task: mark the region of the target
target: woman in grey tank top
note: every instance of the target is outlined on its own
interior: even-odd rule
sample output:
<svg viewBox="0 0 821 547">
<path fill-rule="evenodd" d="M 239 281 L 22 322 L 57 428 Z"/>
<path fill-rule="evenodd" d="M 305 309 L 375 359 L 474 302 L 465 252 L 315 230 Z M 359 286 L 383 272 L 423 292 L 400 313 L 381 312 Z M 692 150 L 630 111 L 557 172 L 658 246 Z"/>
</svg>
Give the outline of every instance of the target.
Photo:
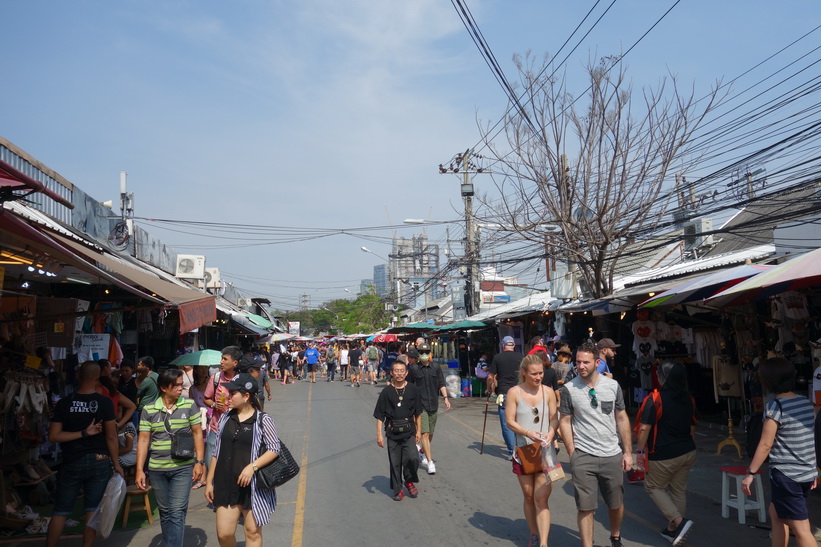
<svg viewBox="0 0 821 547">
<path fill-rule="evenodd" d="M 520 368 L 520 383 L 509 390 L 507 394 L 505 412 L 507 425 L 516 435 L 516 446 L 522 446 L 535 442 L 551 443 L 556 433 L 558 426 L 556 399 L 553 389 L 541 384 L 544 371 L 542 360 L 538 355 L 529 355 L 522 360 Z M 550 524 L 550 514 L 548 502 L 552 489 L 552 485 L 544 472 L 526 475 L 516 455 L 512 461 L 513 473 L 517 476 L 524 498 L 524 514 L 530 530 L 530 540 L 527 547 L 547 546 Z"/>
</svg>

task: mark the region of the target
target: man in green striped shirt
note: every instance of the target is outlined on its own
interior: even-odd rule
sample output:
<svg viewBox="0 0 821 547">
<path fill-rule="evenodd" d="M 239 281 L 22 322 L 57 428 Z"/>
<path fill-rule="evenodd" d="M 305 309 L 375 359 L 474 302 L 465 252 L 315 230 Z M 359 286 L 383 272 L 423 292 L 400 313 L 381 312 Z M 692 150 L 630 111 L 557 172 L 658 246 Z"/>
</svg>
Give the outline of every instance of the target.
<svg viewBox="0 0 821 547">
<path fill-rule="evenodd" d="M 183 547 L 185 520 L 192 483 L 202 477 L 204 472 L 204 446 L 200 413 L 192 401 L 181 396 L 183 385 L 182 372 L 178 369 L 167 369 L 160 374 L 157 382 L 161 395 L 154 403 L 145 406 L 140 416 L 136 471 L 136 485 L 142 489 L 146 488 L 145 464 L 148 457 L 148 468 L 151 484 L 154 489 L 159 512 L 163 536 L 168 547 Z M 180 458 L 172 456 L 172 439 L 174 435 L 193 435 L 195 458 Z"/>
</svg>

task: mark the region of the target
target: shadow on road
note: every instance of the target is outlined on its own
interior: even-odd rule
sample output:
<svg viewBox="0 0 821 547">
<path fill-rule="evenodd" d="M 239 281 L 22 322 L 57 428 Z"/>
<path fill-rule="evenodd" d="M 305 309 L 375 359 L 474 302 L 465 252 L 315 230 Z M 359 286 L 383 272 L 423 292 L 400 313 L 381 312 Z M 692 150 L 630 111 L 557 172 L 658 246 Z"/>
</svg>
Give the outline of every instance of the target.
<svg viewBox="0 0 821 547">
<path fill-rule="evenodd" d="M 362 484 L 363 488 L 371 494 L 378 493 L 383 493 L 387 496 L 392 497 L 393 493 L 389 486 L 390 480 L 382 474 L 381 476 L 374 476 L 370 479 Z"/>
<path fill-rule="evenodd" d="M 514 520 L 507 518 L 480 512 L 476 512 L 467 520 L 472 526 L 499 540 L 508 540 L 525 543 L 528 538 L 527 532 L 528 527 L 524 518 Z M 550 541 L 560 545 L 567 545 L 576 543 L 580 540 L 577 531 L 560 525 L 552 524 L 550 530 Z M 521 533 L 511 533 L 516 531 Z"/>
</svg>

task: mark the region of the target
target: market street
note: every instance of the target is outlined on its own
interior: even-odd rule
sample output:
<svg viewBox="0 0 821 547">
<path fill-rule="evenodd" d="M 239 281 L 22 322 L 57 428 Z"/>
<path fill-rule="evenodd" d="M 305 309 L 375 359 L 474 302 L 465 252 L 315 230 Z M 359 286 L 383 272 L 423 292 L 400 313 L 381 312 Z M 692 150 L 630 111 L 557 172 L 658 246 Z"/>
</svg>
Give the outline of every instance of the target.
<svg viewBox="0 0 821 547">
<path fill-rule="evenodd" d="M 451 412 L 441 412 L 433 444 L 438 473 L 432 477 L 420 469 L 419 497 L 395 502 L 389 494 L 387 453 L 375 443 L 375 421 L 371 416 L 380 385 L 351 388 L 347 383 L 318 381 L 314 384 L 272 385 L 274 400 L 265 406 L 275 417 L 278 432 L 303 468 L 297 478 L 278 490 L 278 509 L 263 533 L 265 546 L 353 545 L 527 545 L 528 533 L 522 513 L 521 493 L 507 461 L 501 457 L 501 438 L 497 414 L 488 416 L 484 455 L 479 454 L 485 399 L 455 399 Z M 734 509 L 729 519 L 721 519 L 719 465 L 741 465 L 731 448 L 715 457 L 715 448 L 724 432 L 699 425 L 699 462 L 690 475 L 688 515 L 695 523 L 688 545 L 767 545 L 768 530 L 760 528 L 753 512 L 748 513 L 747 526 L 738 525 Z M 664 521 L 640 485 L 625 484 L 626 514 L 622 532 L 625 546 L 657 546 L 670 544 L 657 533 Z M 572 484 L 565 480 L 554 489 L 550 499 L 552 522 L 550 537 L 551 545 L 578 545 Z M 187 522 L 185 546 L 217 545 L 213 513 L 206 508 L 201 491 L 193 491 Z M 123 531 L 118 523 L 108 540 L 97 542 L 100 546 L 162 545 L 159 523 Z M 609 545 L 605 509 L 596 512 L 595 545 Z M 145 518 L 134 512 L 129 524 L 136 526 Z M 65 539 L 60 545 L 80 545 L 79 539 Z M 811 495 L 811 505 L 818 505 L 818 495 Z M 564 450 L 559 456 L 567 465 Z"/>
</svg>

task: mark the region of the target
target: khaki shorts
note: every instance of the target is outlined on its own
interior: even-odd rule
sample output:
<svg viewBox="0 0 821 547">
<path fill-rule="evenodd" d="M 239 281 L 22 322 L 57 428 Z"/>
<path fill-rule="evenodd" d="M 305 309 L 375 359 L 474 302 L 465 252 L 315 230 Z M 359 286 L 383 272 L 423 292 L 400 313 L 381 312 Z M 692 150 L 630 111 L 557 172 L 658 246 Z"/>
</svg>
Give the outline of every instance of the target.
<svg viewBox="0 0 821 547">
<path fill-rule="evenodd" d="M 437 412 L 431 412 L 423 410 L 421 414 L 421 434 L 427 433 L 431 435 L 434 433 L 437 420 Z"/>
<path fill-rule="evenodd" d="M 597 486 L 601 491 L 602 496 L 609 509 L 617 509 L 623 505 L 623 487 L 622 453 L 608 457 L 598 457 L 583 452 L 577 449 L 570 460 L 576 505 L 578 511 L 594 511 L 598 508 Z"/>
<path fill-rule="evenodd" d="M 355 375 L 359 375 L 360 373 L 360 366 L 358 365 L 350 365 L 350 374 Z"/>
</svg>

